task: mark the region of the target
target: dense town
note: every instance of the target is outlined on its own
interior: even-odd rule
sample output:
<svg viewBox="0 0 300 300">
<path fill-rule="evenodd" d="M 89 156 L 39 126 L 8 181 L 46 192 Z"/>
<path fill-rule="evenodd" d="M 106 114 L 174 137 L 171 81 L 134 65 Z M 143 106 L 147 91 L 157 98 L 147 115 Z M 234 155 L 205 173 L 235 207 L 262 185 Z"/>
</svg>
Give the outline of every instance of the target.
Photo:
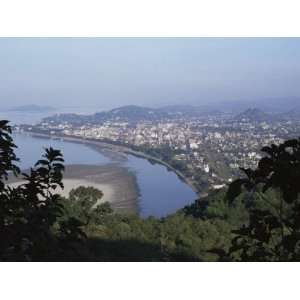
<svg viewBox="0 0 300 300">
<path fill-rule="evenodd" d="M 239 168 L 255 168 L 263 154 L 259 151 L 264 145 L 278 144 L 289 138 L 297 138 L 300 131 L 300 121 L 280 120 L 263 121 L 249 120 L 241 118 L 237 119 L 228 114 L 219 114 L 217 115 L 209 115 L 196 118 L 181 117 L 157 121 L 141 120 L 134 122 L 119 120 L 109 120 L 96 124 L 75 125 L 66 121 L 60 122 L 48 119 L 33 127 L 26 127 L 26 131 L 41 132 L 47 132 L 53 135 L 71 136 L 86 139 L 93 139 L 120 144 L 152 155 L 164 160 L 184 174 L 198 185 L 199 190 L 219 189 L 239 175 Z M 23 131 L 25 127 L 16 129 Z"/>
</svg>

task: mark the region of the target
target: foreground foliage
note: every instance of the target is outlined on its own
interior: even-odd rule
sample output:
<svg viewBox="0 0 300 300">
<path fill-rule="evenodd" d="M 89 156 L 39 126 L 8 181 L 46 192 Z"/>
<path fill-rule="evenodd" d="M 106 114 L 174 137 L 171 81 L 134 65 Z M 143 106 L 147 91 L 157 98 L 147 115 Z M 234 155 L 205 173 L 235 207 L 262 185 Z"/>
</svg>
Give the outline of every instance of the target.
<svg viewBox="0 0 300 300">
<path fill-rule="evenodd" d="M 293 139 L 285 142 L 278 146 L 273 144 L 271 147 L 265 147 L 261 150 L 268 155 L 261 159 L 256 170 L 246 169 L 242 169 L 247 177 L 234 181 L 228 191 L 228 199 L 231 204 L 237 195 L 241 194 L 243 188 L 247 190 L 251 199 L 254 191 L 260 191 L 261 201 L 266 204 L 266 208 L 262 209 L 249 209 L 249 222 L 239 229 L 234 231 L 236 235 L 229 250 L 228 255 L 232 257 L 238 252 L 240 260 L 255 261 L 259 260 L 264 261 L 300 261 L 300 205 L 299 201 L 300 187 L 300 139 Z M 278 191 L 278 197 L 269 199 L 265 193 L 270 190 Z"/>
<path fill-rule="evenodd" d="M 43 156 L 27 174 L 22 174 L 17 166 L 18 159 L 14 152 L 15 146 L 11 137 L 11 129 L 7 121 L 0 121 L 0 260 L 5 261 L 161 261 L 214 261 L 218 260 L 245 261 L 292 261 L 299 260 L 300 220 L 300 207 L 298 202 L 300 190 L 300 140 L 288 141 L 278 146 L 265 147 L 266 157 L 261 160 L 256 170 L 243 170 L 247 177 L 234 181 L 227 190 L 212 191 L 206 198 L 198 200 L 174 214 L 162 219 L 152 218 L 142 219 L 135 215 L 119 214 L 113 211 L 109 204 L 101 202 L 102 192 L 92 187 L 79 187 L 71 191 L 68 198 L 64 198 L 59 195 L 59 189 L 63 188 L 62 182 L 64 169 L 62 152 L 51 148 L 46 150 Z M 15 188 L 7 185 L 7 178 L 11 173 L 23 179 L 25 183 Z"/>
<path fill-rule="evenodd" d="M 71 251 L 84 235 L 79 226 L 80 224 L 72 218 L 58 223 L 58 217 L 62 215 L 63 207 L 60 201 L 60 195 L 54 192 L 59 187 L 63 188 L 62 179 L 62 173 L 64 169 L 62 156 L 60 152 L 51 148 L 47 149 L 41 160 L 39 160 L 31 170 L 29 174 L 20 174 L 20 170 L 15 164 L 18 160 L 14 152 L 15 146 L 11 137 L 11 129 L 8 125 L 8 121 L 0 121 L 0 236 L 1 240 L 0 247 L 0 256 L 2 260 L 48 260 L 60 258 L 65 259 L 65 250 Z M 16 176 L 22 176 L 25 183 L 15 188 L 11 187 L 4 183 L 11 171 Z"/>
</svg>

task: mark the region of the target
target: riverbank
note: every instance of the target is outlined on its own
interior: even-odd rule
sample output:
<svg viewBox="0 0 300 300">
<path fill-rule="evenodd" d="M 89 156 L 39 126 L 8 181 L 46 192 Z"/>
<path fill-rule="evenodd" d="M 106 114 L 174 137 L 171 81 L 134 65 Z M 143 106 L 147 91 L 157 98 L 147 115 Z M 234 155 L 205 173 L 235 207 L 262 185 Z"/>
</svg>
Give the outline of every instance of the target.
<svg viewBox="0 0 300 300">
<path fill-rule="evenodd" d="M 138 206 L 138 201 L 139 193 L 137 187 L 136 180 L 133 174 L 128 171 L 127 169 L 116 164 L 109 164 L 104 166 L 84 165 L 67 165 L 65 170 L 63 182 L 64 184 L 64 190 L 57 190 L 62 196 L 67 197 L 72 189 L 82 186 L 86 187 L 91 186 L 102 191 L 104 195 L 98 203 L 109 202 L 114 210 L 118 212 L 135 213 L 136 215 L 139 211 Z M 23 183 L 22 179 L 13 177 L 11 176 L 8 181 L 11 186 L 16 186 Z"/>
<path fill-rule="evenodd" d="M 68 142 L 77 143 L 83 144 L 89 146 L 98 151 L 102 153 L 107 149 L 116 152 L 121 158 L 124 153 L 147 159 L 147 160 L 156 162 L 157 163 L 163 165 L 176 174 L 179 178 L 181 180 L 187 184 L 198 196 L 201 196 L 201 193 L 193 183 L 191 179 L 186 177 L 182 172 L 176 169 L 164 161 L 156 157 L 147 154 L 142 152 L 136 151 L 128 147 L 114 144 L 113 143 L 105 142 L 93 139 L 88 139 L 80 137 L 61 135 L 54 135 L 43 133 L 28 131 L 26 133 L 31 135 L 34 137 L 46 138 L 61 139 Z"/>
</svg>

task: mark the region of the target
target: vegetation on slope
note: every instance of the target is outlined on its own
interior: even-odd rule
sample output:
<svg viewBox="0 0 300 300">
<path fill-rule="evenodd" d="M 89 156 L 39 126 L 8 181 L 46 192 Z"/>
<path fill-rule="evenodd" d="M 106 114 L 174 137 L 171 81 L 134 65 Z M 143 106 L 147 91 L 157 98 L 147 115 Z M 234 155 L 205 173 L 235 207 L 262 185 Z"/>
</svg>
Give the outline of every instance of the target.
<svg viewBox="0 0 300 300">
<path fill-rule="evenodd" d="M 49 148 L 28 174 L 22 174 L 17 166 L 17 158 L 14 152 L 15 146 L 11 137 L 11 129 L 7 121 L 0 121 L 0 260 L 5 261 L 143 261 L 209 261 L 222 260 L 245 261 L 274 261 L 299 260 L 300 222 L 300 207 L 298 203 L 300 190 L 300 140 L 288 141 L 282 145 L 263 148 L 268 155 L 260 161 L 257 170 L 243 170 L 247 176 L 232 183 L 228 190 L 215 191 L 174 214 L 162 219 L 150 218 L 142 219 L 135 215 L 115 214 L 108 203 L 97 204 L 102 196 L 102 192 L 91 187 L 79 187 L 71 192 L 67 199 L 56 193 L 57 188 L 63 186 L 63 158 L 60 151 Z M 26 183 L 16 188 L 9 187 L 6 183 L 8 172 L 12 172 L 17 176 L 23 176 Z"/>
</svg>

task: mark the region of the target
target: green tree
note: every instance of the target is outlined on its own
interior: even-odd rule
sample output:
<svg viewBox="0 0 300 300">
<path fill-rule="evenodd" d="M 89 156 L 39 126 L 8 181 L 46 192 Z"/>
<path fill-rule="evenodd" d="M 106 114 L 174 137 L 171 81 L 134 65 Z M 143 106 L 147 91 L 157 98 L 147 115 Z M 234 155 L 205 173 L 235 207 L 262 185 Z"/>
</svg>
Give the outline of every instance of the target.
<svg viewBox="0 0 300 300">
<path fill-rule="evenodd" d="M 80 220 L 80 222 L 86 226 L 90 225 L 92 226 L 101 224 L 103 217 L 113 212 L 112 208 L 108 202 L 100 203 L 103 193 L 97 189 L 93 187 L 88 187 L 80 186 L 75 189 L 71 190 L 67 199 L 63 199 L 64 212 L 61 219 L 67 219 L 71 217 Z"/>
<path fill-rule="evenodd" d="M 64 257 L 66 249 L 69 253 L 75 242 L 79 242 L 85 236 L 80 228 L 81 224 L 76 219 L 72 218 L 57 224 L 58 217 L 62 215 L 62 205 L 59 195 L 55 191 L 59 188 L 63 188 L 62 180 L 64 167 L 63 163 L 64 161 L 61 152 L 52 148 L 46 149 L 45 153 L 41 159 L 30 170 L 29 174 L 22 174 L 16 164 L 18 161 L 14 151 L 16 147 L 11 136 L 11 128 L 8 124 L 8 121 L 0 121 L 0 241 L 0 260 L 12 260 L 23 261 L 60 259 Z M 15 188 L 10 187 L 6 181 L 10 172 L 17 176 L 22 176 L 25 183 Z"/>
<path fill-rule="evenodd" d="M 241 169 L 247 177 L 238 179 L 231 184 L 228 190 L 227 197 L 229 204 L 233 204 L 236 198 L 245 189 L 251 198 L 256 192 L 265 204 L 264 208 L 253 208 L 249 210 L 249 222 L 239 229 L 234 231 L 235 236 L 232 241 L 232 245 L 227 254 L 223 253 L 233 259 L 248 261 L 300 261 L 300 205 L 299 201 L 300 187 L 300 139 L 289 140 L 279 145 L 272 145 L 261 150 L 268 155 L 260 160 L 257 169 Z M 266 196 L 266 192 L 271 189 L 277 192 L 281 196 L 272 198 Z"/>
</svg>

